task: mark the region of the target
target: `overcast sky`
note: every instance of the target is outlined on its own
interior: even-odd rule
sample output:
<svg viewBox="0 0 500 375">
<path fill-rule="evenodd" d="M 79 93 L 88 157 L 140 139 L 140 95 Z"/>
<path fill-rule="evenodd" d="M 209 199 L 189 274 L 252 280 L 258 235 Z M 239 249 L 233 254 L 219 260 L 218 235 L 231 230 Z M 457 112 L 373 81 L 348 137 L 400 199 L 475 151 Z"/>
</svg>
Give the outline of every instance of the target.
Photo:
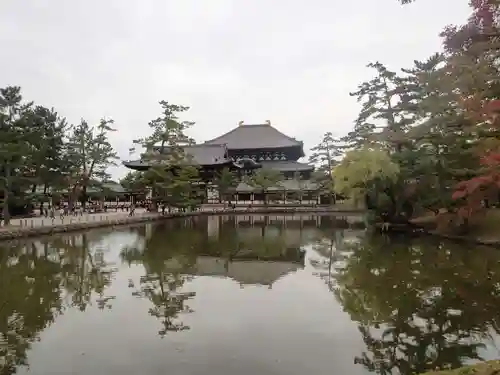
<svg viewBox="0 0 500 375">
<path fill-rule="evenodd" d="M 123 160 L 129 158 L 128 151 L 133 139 L 148 134 L 147 122 L 159 115 L 158 101 L 163 100 L 192 107 L 184 119 L 197 122 L 191 133 L 198 142 L 212 138 L 232 129 L 241 120 L 250 123 L 262 123 L 268 119 L 281 131 L 304 142 L 306 150 L 317 143 L 326 131 L 341 135 L 350 129 L 358 111 L 358 103 L 347 94 L 372 74 L 365 66 L 368 62 L 379 60 L 394 69 L 411 65 L 414 59 L 423 59 L 441 48 L 438 34 L 446 24 L 464 22 L 468 13 L 467 0 L 418 0 L 416 4 L 403 7 L 395 0 L 77 0 L 0 0 L 0 40 L 2 47 L 0 86 L 17 85 L 22 87 L 25 98 L 42 105 L 54 107 L 71 122 L 78 122 L 82 117 L 93 123 L 103 116 L 114 118 L 118 130 L 111 139 Z M 118 178 L 127 171 L 123 168 L 114 168 L 113 175 Z"/>
</svg>

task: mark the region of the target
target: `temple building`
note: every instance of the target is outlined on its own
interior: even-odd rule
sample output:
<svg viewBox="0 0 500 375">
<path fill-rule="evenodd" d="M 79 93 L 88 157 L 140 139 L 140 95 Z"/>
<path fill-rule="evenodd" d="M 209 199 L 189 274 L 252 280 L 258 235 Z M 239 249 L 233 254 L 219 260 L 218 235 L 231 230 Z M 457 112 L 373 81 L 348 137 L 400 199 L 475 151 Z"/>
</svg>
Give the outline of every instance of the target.
<svg viewBox="0 0 500 375">
<path fill-rule="evenodd" d="M 314 167 L 297 161 L 305 156 L 302 142 L 284 134 L 271 125 L 270 120 L 263 124 L 250 125 L 241 121 L 237 127 L 218 137 L 199 144 L 184 147 L 184 153 L 190 157 L 194 164 L 200 167 L 200 176 L 209 185 L 217 173 L 224 168 L 236 171 L 240 178 L 260 168 L 266 168 L 280 172 L 283 176 L 283 181 L 264 192 L 276 203 L 291 203 L 299 200 L 303 203 L 319 203 L 319 196 L 317 186 L 310 180 Z M 234 190 L 232 199 L 238 203 L 249 204 L 264 201 L 263 192 L 242 182 Z M 141 160 L 123 162 L 126 167 L 136 170 L 145 171 L 153 165 L 154 161 Z M 217 189 L 208 189 L 207 201 L 218 201 Z"/>
</svg>

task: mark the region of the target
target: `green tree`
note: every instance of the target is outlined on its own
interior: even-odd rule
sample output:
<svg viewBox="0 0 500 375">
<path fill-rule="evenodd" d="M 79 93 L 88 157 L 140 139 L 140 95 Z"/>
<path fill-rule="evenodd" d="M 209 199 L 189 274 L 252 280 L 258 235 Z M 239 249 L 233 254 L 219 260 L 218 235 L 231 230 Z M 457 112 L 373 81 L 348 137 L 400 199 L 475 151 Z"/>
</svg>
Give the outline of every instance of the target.
<svg viewBox="0 0 500 375">
<path fill-rule="evenodd" d="M 200 184 L 198 171 L 191 156 L 185 153 L 183 148 L 187 145 L 194 144 L 194 140 L 184 133 L 195 123 L 188 121 L 181 121 L 178 115 L 189 110 L 189 107 L 171 104 L 166 101 L 161 101 L 162 115 L 149 123 L 152 135 L 135 140 L 133 144 L 141 146 L 146 150 L 141 156 L 154 164 L 144 175 L 145 181 L 152 188 L 153 204 L 157 205 L 158 200 L 164 200 L 177 207 L 191 206 L 196 202 L 195 195 L 200 191 Z M 130 150 L 135 152 L 135 147 Z"/>
<path fill-rule="evenodd" d="M 336 196 L 335 198 L 334 181 L 332 171 L 335 165 L 338 163 L 337 158 L 342 155 L 342 148 L 340 145 L 340 140 L 334 138 L 331 132 L 324 133 L 324 135 L 320 143 L 311 149 L 312 153 L 309 159 L 309 162 L 314 164 L 317 166 L 314 178 L 316 183 L 321 186 L 322 190 L 327 192 L 332 195 L 332 200 L 335 204 Z"/>
<path fill-rule="evenodd" d="M 164 202 L 170 207 L 174 207 L 182 210 L 193 209 L 199 206 L 202 202 L 202 195 L 201 181 L 199 177 L 199 172 L 197 167 L 188 165 L 178 165 L 165 171 L 164 169 L 154 168 L 146 173 L 146 177 L 155 187 L 155 192 L 156 199 Z"/>
<path fill-rule="evenodd" d="M 347 143 L 350 148 L 360 148 L 368 145 L 378 144 L 388 148 L 392 152 L 396 151 L 400 152 L 406 141 L 405 132 L 414 121 L 413 116 L 409 116 L 400 98 L 401 90 L 400 84 L 402 79 L 395 72 L 391 71 L 380 62 L 368 63 L 368 67 L 373 69 L 377 72 L 374 78 L 359 85 L 357 91 L 350 93 L 350 95 L 356 97 L 358 101 L 362 103 L 362 108 L 355 122 L 354 129 L 343 140 Z M 381 127 L 382 133 L 376 135 L 375 130 Z"/>
<path fill-rule="evenodd" d="M 29 112 L 30 124 L 30 140 L 31 152 L 29 161 L 25 165 L 25 169 L 24 173 L 31 179 L 31 192 L 35 193 L 38 186 L 43 186 L 43 193 L 47 194 L 50 188 L 60 189 L 64 183 L 63 178 L 67 173 L 69 166 L 64 156 L 65 140 L 65 133 L 67 129 L 67 125 L 64 118 L 60 118 L 55 110 L 46 108 L 42 106 L 36 106 Z"/>
<path fill-rule="evenodd" d="M 180 120 L 179 115 L 189 110 L 189 107 L 180 105 L 172 104 L 166 101 L 160 101 L 159 103 L 162 109 L 162 114 L 157 118 L 149 122 L 149 126 L 152 131 L 152 135 L 134 140 L 134 144 L 139 146 L 145 149 L 144 156 L 150 159 L 157 160 L 165 164 L 167 163 L 174 164 L 182 161 L 186 158 L 183 147 L 185 145 L 194 144 L 194 140 L 184 133 L 195 124 L 193 122 Z M 136 151 L 135 146 L 130 151 Z"/>
<path fill-rule="evenodd" d="M 349 151 L 339 165 L 335 167 L 333 173 L 336 183 L 336 189 L 342 195 L 351 197 L 356 201 L 364 199 L 368 197 L 372 197 L 373 202 L 368 202 L 368 208 L 375 208 L 383 210 L 387 209 L 387 203 L 380 200 L 384 198 L 389 199 L 392 204 L 391 210 L 397 210 L 397 199 L 395 185 L 400 173 L 398 165 L 392 161 L 387 152 L 380 149 L 374 149 L 365 148 L 357 150 Z M 385 193 L 384 197 L 381 196 Z"/>
<path fill-rule="evenodd" d="M 219 198 L 219 202 L 223 202 L 229 193 L 231 189 L 236 188 L 239 182 L 237 176 L 231 171 L 227 168 L 223 168 L 216 176 L 214 183 L 217 187 Z"/>
<path fill-rule="evenodd" d="M 10 214 L 9 207 L 15 200 L 15 192 L 23 191 L 26 182 L 22 180 L 21 170 L 31 155 L 29 124 L 29 113 L 32 103 L 23 103 L 20 87 L 10 86 L 0 90 L 0 183 L 3 195 L 3 204 L 2 215 L 5 225 L 8 225 L 10 221 Z"/>
<path fill-rule="evenodd" d="M 145 189 L 144 174 L 143 172 L 137 171 L 130 171 L 122 178 L 121 178 L 119 182 L 126 190 L 131 191 L 141 191 Z"/>
<path fill-rule="evenodd" d="M 265 193 L 271 189 L 271 188 L 279 186 L 279 182 L 283 180 L 283 176 L 278 172 L 274 170 L 265 168 L 261 168 L 251 175 L 246 177 L 244 180 L 245 183 L 261 192 L 264 196 L 264 205 L 268 203 L 267 197 Z"/>
<path fill-rule="evenodd" d="M 71 168 L 68 175 L 70 195 L 70 203 L 72 205 L 79 195 L 84 207 L 87 199 L 87 188 L 97 181 L 101 181 L 109 177 L 107 170 L 108 167 L 116 164 L 118 157 L 109 140 L 109 133 L 116 130 L 111 127 L 113 120 L 101 119 L 99 125 L 95 126 L 91 126 L 83 119 L 79 125 L 72 127 L 66 145 L 67 157 L 71 164 Z"/>
</svg>

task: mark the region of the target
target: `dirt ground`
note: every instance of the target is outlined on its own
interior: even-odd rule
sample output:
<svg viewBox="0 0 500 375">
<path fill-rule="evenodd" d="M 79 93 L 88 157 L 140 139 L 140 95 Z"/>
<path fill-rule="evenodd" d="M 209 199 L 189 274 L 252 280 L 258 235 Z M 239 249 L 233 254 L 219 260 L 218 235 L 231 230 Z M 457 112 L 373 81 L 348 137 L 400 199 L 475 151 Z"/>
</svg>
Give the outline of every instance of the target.
<svg viewBox="0 0 500 375">
<path fill-rule="evenodd" d="M 500 241 L 500 208 L 491 208 L 473 217 L 470 221 L 470 229 L 468 236 L 474 237 L 483 240 L 491 241 L 496 240 Z M 439 226 L 445 224 L 445 221 L 449 219 L 451 220 L 454 215 L 448 214 L 444 210 L 437 216 L 433 213 L 429 212 L 428 214 L 412 219 L 411 222 L 425 227 L 429 229 L 436 229 L 439 231 Z"/>
<path fill-rule="evenodd" d="M 454 370 L 432 371 L 420 375 L 500 375 L 500 361 L 490 361 L 482 363 L 476 365 L 459 368 Z"/>
</svg>

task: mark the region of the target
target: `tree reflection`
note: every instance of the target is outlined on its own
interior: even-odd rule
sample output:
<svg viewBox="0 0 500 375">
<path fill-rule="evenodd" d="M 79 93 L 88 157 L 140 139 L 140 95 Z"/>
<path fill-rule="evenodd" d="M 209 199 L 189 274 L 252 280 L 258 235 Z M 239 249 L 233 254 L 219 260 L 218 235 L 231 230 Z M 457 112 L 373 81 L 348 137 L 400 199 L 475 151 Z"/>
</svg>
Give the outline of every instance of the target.
<svg viewBox="0 0 500 375">
<path fill-rule="evenodd" d="M 159 331 L 159 336 L 164 337 L 167 333 L 185 330 L 191 328 L 180 321 L 179 314 L 193 312 L 187 304 L 187 300 L 195 296 L 195 293 L 182 291 L 184 284 L 192 279 L 188 272 L 196 258 L 192 250 L 198 248 L 203 238 L 198 231 L 193 231 L 193 220 L 168 222 L 168 236 L 164 236 L 167 228 L 163 226 L 154 226 L 152 235 L 143 238 L 143 243 L 137 243 L 133 246 L 127 248 L 122 251 L 122 258 L 130 264 L 139 263 L 143 265 L 145 270 L 145 275 L 140 278 L 140 288 L 132 293 L 136 296 L 149 299 L 153 303 L 148 313 L 161 321 L 162 327 Z M 135 283 L 131 281 L 130 286 L 134 287 Z"/>
<path fill-rule="evenodd" d="M 101 250 L 95 248 L 96 243 L 92 244 L 85 235 L 47 238 L 39 241 L 21 241 L 0 245 L 0 374 L 15 374 L 18 366 L 27 365 L 27 352 L 42 330 L 54 322 L 57 316 L 63 313 L 66 307 L 76 306 L 83 311 L 90 302 L 94 293 L 102 297 L 105 289 L 109 284 L 112 271 L 108 269 Z M 96 299 L 100 308 L 109 305 L 109 297 Z"/>
<path fill-rule="evenodd" d="M 96 301 L 98 308 L 103 309 L 110 306 L 109 301 L 113 299 L 113 296 L 105 296 L 105 289 L 110 285 L 116 269 L 105 261 L 104 250 L 100 242 L 102 239 L 100 235 L 96 237 L 92 241 L 87 233 L 61 237 L 56 237 L 51 241 L 50 246 L 58 251 L 61 268 L 62 278 L 62 286 L 65 290 L 71 299 L 71 304 L 76 307 L 81 311 L 85 311 L 88 305 L 92 303 L 93 295 L 97 295 Z"/>
<path fill-rule="evenodd" d="M 27 364 L 27 351 L 39 332 L 52 323 L 62 308 L 61 303 L 59 286 L 60 278 L 58 264 L 50 260 L 47 254 L 38 255 L 36 247 L 19 245 L 0 247 L 0 374 L 15 374 L 17 366 Z"/>
<path fill-rule="evenodd" d="M 198 275 L 232 277 L 230 270 L 232 264 L 238 260 L 265 262 L 281 262 L 279 267 L 259 268 L 260 274 L 249 277 L 245 274 L 232 278 L 241 283 L 261 283 L 261 285 L 270 285 L 285 273 L 291 272 L 303 266 L 304 255 L 301 246 L 300 230 L 295 238 L 290 230 L 286 231 L 283 227 L 269 225 L 264 233 L 260 225 L 238 226 L 237 217 L 225 217 L 209 218 L 215 226 L 209 230 L 208 217 L 195 217 L 187 220 L 171 221 L 153 227 L 149 235 L 143 234 L 142 238 L 121 252 L 122 259 L 129 264 L 143 264 L 145 274 L 138 280 L 130 280 L 129 286 L 134 289 L 133 295 L 147 299 L 153 304 L 148 313 L 163 322 L 159 333 L 162 337 L 168 333 L 190 329 L 181 319 L 181 314 L 193 312 L 187 303 L 196 294 L 186 290 L 186 283 Z M 249 268 L 256 263 L 246 262 L 245 269 L 250 272 L 255 269 Z M 218 268 L 220 261 L 224 263 L 223 269 Z M 294 265 L 287 268 L 282 265 L 288 263 Z"/>
<path fill-rule="evenodd" d="M 367 237 L 360 242 L 340 250 L 340 256 L 345 255 L 345 264 L 337 269 L 336 278 L 339 287 L 335 291 L 337 297 L 353 320 L 357 321 L 363 339 L 368 350 L 355 360 L 369 370 L 382 374 L 390 374 L 396 370 L 403 374 L 414 374 L 437 368 L 454 368 L 462 366 L 467 361 L 481 359 L 480 350 L 490 337 L 490 332 L 499 333 L 500 303 L 500 274 L 497 270 L 500 254 L 490 249 L 472 250 L 456 244 L 431 241 L 427 238 L 413 241 L 401 239 L 393 240 L 382 237 Z"/>
</svg>

